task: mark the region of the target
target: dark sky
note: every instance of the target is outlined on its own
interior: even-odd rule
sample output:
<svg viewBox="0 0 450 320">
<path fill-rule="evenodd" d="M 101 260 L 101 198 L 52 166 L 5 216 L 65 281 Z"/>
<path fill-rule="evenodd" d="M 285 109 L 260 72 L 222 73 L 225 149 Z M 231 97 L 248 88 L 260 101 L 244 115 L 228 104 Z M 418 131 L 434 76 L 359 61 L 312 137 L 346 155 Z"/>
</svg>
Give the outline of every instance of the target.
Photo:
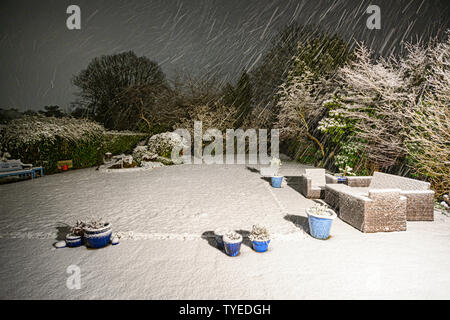
<svg viewBox="0 0 450 320">
<path fill-rule="evenodd" d="M 144 55 L 159 63 L 169 78 L 184 70 L 194 75 L 209 72 L 231 81 L 235 80 L 242 68 L 250 68 L 256 64 L 270 44 L 270 40 L 282 26 L 294 20 L 302 24 L 315 24 L 325 31 L 336 32 L 344 38 L 364 41 L 379 54 L 387 55 L 396 48 L 401 40 L 427 40 L 431 34 L 443 35 L 450 26 L 450 1 L 426 0 L 384 1 L 304 0 L 146 0 L 41 0 L 37 1 L 13 0 L 0 0 L 0 108 L 39 109 L 46 105 L 59 105 L 66 109 L 75 98 L 76 89 L 70 82 L 72 76 L 85 68 L 91 59 L 97 56 L 133 50 L 139 55 Z M 82 30 L 68 30 L 66 26 L 66 8 L 72 4 L 80 5 L 82 20 Z M 371 3 L 381 7 L 381 30 L 369 30 L 366 26 L 366 9 Z"/>
</svg>

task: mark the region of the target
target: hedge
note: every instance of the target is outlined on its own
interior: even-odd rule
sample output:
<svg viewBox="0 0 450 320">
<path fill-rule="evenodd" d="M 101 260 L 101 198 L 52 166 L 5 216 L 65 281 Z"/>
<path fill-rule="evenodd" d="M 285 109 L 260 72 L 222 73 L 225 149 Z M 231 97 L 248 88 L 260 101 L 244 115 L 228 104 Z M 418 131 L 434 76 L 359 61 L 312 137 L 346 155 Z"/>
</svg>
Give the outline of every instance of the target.
<svg viewBox="0 0 450 320">
<path fill-rule="evenodd" d="M 104 142 L 105 140 L 104 150 L 103 154 L 107 152 L 111 152 L 112 154 L 131 153 L 138 143 L 144 139 L 149 138 L 150 134 L 128 132 L 109 131 L 105 133 L 105 137 Z"/>
<path fill-rule="evenodd" d="M 102 163 L 104 153 L 109 152 L 116 154 L 131 152 L 138 142 L 149 136 L 141 133 L 107 131 L 99 124 L 85 119 L 45 117 L 41 116 L 28 116 L 12 121 L 0 131 L 0 146 L 3 151 L 8 151 L 13 159 L 21 159 L 23 163 L 31 163 L 36 166 L 43 166 L 47 174 L 57 172 L 57 161 L 72 159 L 74 169 L 96 166 Z"/>
</svg>

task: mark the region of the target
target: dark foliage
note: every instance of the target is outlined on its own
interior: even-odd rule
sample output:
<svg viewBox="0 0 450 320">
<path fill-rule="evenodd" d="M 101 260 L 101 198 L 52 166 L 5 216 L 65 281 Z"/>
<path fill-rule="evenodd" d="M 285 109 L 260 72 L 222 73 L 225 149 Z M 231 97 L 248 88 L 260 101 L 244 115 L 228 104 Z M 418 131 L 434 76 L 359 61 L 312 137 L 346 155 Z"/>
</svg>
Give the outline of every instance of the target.
<svg viewBox="0 0 450 320">
<path fill-rule="evenodd" d="M 249 115 L 252 109 L 252 102 L 253 90 L 249 74 L 244 70 L 241 75 L 241 76 L 235 88 L 231 84 L 227 84 L 224 89 L 223 100 L 226 105 L 234 107 L 236 109 L 236 113 L 235 128 L 240 128 Z"/>
</svg>

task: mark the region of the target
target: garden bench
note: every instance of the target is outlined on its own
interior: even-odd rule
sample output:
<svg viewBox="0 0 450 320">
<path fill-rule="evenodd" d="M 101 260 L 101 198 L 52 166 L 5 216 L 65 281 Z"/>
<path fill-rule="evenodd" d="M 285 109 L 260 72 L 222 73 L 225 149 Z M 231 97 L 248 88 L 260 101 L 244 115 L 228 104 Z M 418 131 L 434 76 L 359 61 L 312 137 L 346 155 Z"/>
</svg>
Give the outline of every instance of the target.
<svg viewBox="0 0 450 320">
<path fill-rule="evenodd" d="M 33 179 L 36 177 L 36 173 L 38 172 L 40 176 L 44 176 L 42 167 L 34 167 L 30 164 L 24 164 L 19 160 L 9 160 L 0 162 L 0 178 L 8 177 L 13 176 L 18 176 L 19 178 L 29 176 Z"/>
</svg>

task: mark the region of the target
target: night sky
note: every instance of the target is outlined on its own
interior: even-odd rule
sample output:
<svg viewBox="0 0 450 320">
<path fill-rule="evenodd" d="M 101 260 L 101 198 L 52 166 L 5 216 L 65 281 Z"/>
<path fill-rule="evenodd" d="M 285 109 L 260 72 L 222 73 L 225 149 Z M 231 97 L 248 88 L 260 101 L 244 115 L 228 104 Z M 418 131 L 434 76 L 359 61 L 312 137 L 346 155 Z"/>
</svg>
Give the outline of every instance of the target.
<svg viewBox="0 0 450 320">
<path fill-rule="evenodd" d="M 450 1 L 425 0 L 391 1 L 350 1 L 229 0 L 97 0 L 62 0 L 16 1 L 0 0 L 0 108 L 41 109 L 46 105 L 59 105 L 65 109 L 74 101 L 76 89 L 70 82 L 73 75 L 85 68 L 91 59 L 97 56 L 132 50 L 159 63 L 170 79 L 178 73 L 188 72 L 194 75 L 212 73 L 228 81 L 234 81 L 243 68 L 252 69 L 270 45 L 271 39 L 281 27 L 295 20 L 301 24 L 314 24 L 324 31 L 336 32 L 345 39 L 352 39 L 363 41 L 379 54 L 386 55 L 399 48 L 400 40 L 426 40 L 432 35 L 444 36 L 446 28 L 450 28 Z M 68 30 L 66 26 L 66 9 L 71 3 L 81 7 L 81 30 Z M 364 12 L 371 3 L 381 7 L 381 30 L 369 30 L 366 26 L 366 19 L 370 16 Z"/>
</svg>

